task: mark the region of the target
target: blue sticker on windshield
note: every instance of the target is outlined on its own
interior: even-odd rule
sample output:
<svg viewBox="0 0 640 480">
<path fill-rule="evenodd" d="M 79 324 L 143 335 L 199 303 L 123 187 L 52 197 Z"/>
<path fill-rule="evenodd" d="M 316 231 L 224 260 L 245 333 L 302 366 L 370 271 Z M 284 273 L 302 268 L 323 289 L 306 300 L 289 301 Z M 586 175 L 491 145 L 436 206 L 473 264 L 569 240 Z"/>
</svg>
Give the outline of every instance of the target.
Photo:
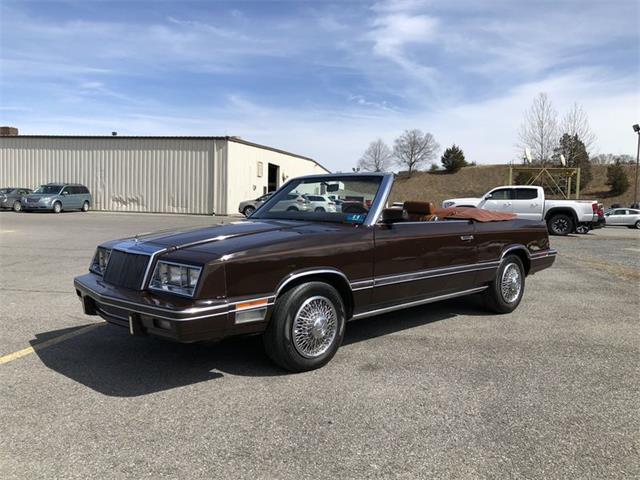
<svg viewBox="0 0 640 480">
<path fill-rule="evenodd" d="M 346 218 L 345 219 L 346 222 L 354 223 L 358 223 L 359 224 L 363 223 L 366 217 L 366 214 L 347 214 Z"/>
</svg>

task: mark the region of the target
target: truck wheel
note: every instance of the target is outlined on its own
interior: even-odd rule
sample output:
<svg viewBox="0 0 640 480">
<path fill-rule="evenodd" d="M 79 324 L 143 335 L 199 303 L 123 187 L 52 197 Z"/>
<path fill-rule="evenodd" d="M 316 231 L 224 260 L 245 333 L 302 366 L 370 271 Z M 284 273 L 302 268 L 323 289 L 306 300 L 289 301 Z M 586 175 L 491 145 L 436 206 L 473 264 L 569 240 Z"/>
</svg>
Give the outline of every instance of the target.
<svg viewBox="0 0 640 480">
<path fill-rule="evenodd" d="M 343 340 L 346 318 L 344 306 L 341 296 L 332 286 L 322 282 L 310 282 L 293 288 L 277 299 L 270 323 L 263 337 L 266 354 L 280 367 L 293 372 L 301 372 L 320 368 L 330 361 L 337 351 Z"/>
<path fill-rule="evenodd" d="M 496 313 L 509 313 L 516 309 L 522 298 L 525 286 L 525 271 L 522 262 L 518 256 L 514 255 L 508 255 L 503 260 L 497 272 L 496 277 L 489 285 L 487 290 L 484 291 L 483 295 L 487 308 Z"/>
<path fill-rule="evenodd" d="M 53 212 L 57 214 L 61 212 L 62 211 L 62 207 L 61 203 L 56 201 L 53 205 Z"/>
<path fill-rule="evenodd" d="M 586 234 L 589 232 L 589 228 L 588 225 L 584 224 L 579 224 L 576 228 L 576 232 L 580 234 Z"/>
<path fill-rule="evenodd" d="M 16 201 L 15 203 L 14 201 L 13 208 L 14 212 L 21 212 L 22 210 L 22 205 L 20 201 Z"/>
<path fill-rule="evenodd" d="M 548 229 L 550 233 L 554 235 L 565 236 L 572 232 L 574 228 L 573 225 L 573 221 L 571 217 L 565 214 L 556 214 L 551 216 L 547 222 Z"/>
</svg>

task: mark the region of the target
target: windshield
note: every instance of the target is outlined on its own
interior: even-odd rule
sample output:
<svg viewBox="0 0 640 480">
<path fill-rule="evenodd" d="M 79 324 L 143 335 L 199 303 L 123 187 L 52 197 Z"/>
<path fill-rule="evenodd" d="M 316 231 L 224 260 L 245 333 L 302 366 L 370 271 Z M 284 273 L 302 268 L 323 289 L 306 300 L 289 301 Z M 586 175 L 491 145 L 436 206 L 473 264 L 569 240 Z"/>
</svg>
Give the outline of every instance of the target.
<svg viewBox="0 0 640 480">
<path fill-rule="evenodd" d="M 252 218 L 316 221 L 343 223 L 363 223 L 378 192 L 382 180 L 382 176 L 349 176 L 341 177 L 333 176 L 295 179 L 287 184 L 253 214 Z"/>
<path fill-rule="evenodd" d="M 0 194 L 7 194 L 11 193 L 11 192 L 16 189 L 10 188 L 4 188 L 0 189 Z"/>
<path fill-rule="evenodd" d="M 59 194 L 60 190 L 62 189 L 62 185 L 41 185 L 32 193 L 39 194 Z"/>
</svg>

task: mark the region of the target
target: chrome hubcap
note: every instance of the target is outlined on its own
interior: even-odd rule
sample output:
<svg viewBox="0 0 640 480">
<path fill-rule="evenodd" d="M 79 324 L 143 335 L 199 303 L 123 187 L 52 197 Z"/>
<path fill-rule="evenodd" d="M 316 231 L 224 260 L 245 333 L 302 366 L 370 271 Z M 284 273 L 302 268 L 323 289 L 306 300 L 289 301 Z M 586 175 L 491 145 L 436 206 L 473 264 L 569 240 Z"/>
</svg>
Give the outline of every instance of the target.
<svg viewBox="0 0 640 480">
<path fill-rule="evenodd" d="M 296 314 L 293 324 L 293 342 L 296 349 L 301 355 L 307 358 L 314 358 L 323 354 L 331 347 L 337 334 L 337 313 L 334 306 L 331 301 L 324 297 L 320 296 L 315 296 L 306 300 L 301 306 Z"/>
<path fill-rule="evenodd" d="M 511 263 L 507 265 L 502 274 L 501 283 L 501 291 L 504 301 L 508 303 L 512 303 L 516 301 L 520 294 L 522 286 L 521 283 L 521 274 L 520 270 L 516 264 Z"/>
</svg>

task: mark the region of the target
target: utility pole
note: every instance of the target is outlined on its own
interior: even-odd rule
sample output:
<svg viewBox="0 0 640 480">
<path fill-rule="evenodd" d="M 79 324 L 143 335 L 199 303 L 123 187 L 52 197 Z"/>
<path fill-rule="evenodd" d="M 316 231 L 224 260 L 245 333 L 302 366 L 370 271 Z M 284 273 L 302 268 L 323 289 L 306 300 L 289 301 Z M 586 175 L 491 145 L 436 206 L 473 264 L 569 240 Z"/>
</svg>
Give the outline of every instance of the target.
<svg viewBox="0 0 640 480">
<path fill-rule="evenodd" d="M 634 199 L 633 201 L 634 205 L 638 203 L 638 179 L 640 159 L 640 124 L 634 124 L 633 127 L 634 132 L 638 135 L 637 151 L 636 162 L 635 176 Z"/>
</svg>

